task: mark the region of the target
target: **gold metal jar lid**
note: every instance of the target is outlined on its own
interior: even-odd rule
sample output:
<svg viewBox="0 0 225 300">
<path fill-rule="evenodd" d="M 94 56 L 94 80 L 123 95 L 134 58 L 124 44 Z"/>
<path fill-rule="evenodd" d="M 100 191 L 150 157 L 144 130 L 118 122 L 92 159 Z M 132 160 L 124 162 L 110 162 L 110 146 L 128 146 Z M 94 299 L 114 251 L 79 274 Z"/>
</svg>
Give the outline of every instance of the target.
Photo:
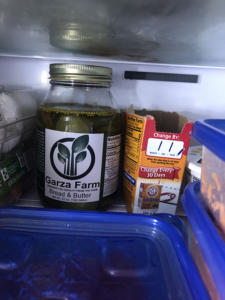
<svg viewBox="0 0 225 300">
<path fill-rule="evenodd" d="M 103 67 L 90 65 L 70 64 L 50 64 L 50 72 L 49 70 L 50 78 L 51 80 L 62 81 L 74 81 L 78 82 L 97 83 L 111 83 L 112 75 L 112 69 L 107 67 Z"/>
<path fill-rule="evenodd" d="M 113 33 L 110 27 L 105 24 L 103 25 L 95 23 L 91 23 L 85 22 L 86 23 L 78 22 L 53 22 L 50 27 L 49 36 L 50 34 L 50 41 L 57 46 L 59 41 L 63 42 L 59 45 L 64 47 L 63 41 L 89 41 L 94 42 L 97 40 L 104 43 L 105 38 L 106 39 L 110 39 L 113 37 Z M 75 47 L 78 44 L 74 44 Z"/>
</svg>

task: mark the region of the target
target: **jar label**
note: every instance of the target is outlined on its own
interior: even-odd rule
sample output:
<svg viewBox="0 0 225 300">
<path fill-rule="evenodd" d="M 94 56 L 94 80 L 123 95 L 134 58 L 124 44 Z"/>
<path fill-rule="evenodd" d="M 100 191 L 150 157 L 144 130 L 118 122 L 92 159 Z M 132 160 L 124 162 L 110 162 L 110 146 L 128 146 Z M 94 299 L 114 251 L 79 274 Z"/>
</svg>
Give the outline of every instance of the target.
<svg viewBox="0 0 225 300">
<path fill-rule="evenodd" d="M 103 148 L 104 142 L 104 134 L 97 134 L 75 133 L 58 131 L 49 129 L 45 129 L 45 196 L 60 201 L 82 203 L 99 201 L 100 197 L 102 174 Z"/>
<path fill-rule="evenodd" d="M 33 157 L 33 152 L 31 148 L 27 149 L 29 150 L 24 151 L 20 151 L 18 152 L 14 155 L 6 159 L 3 159 L 0 163 L 0 200 L 1 200 L 15 188 L 14 192 L 12 192 L 12 197 L 17 196 L 19 196 L 22 189 L 22 187 L 19 183 L 25 176 L 31 170 L 32 164 L 30 165 L 29 159 L 31 154 Z"/>
<path fill-rule="evenodd" d="M 121 135 L 119 134 L 114 136 L 109 136 L 107 139 L 106 152 L 105 169 L 104 178 L 104 182 L 103 197 L 110 195 L 116 191 L 118 186 L 119 167 L 120 157 L 120 153 Z"/>
</svg>

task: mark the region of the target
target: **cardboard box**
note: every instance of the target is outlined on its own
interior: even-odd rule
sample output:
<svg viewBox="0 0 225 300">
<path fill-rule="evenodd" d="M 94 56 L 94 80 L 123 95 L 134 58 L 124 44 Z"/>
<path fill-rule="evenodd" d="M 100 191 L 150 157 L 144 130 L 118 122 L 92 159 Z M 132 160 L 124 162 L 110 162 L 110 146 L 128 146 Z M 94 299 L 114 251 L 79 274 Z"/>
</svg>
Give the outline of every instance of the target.
<svg viewBox="0 0 225 300">
<path fill-rule="evenodd" d="M 126 127 L 124 167 L 123 183 L 124 195 L 128 212 L 148 214 L 155 213 L 166 213 L 175 214 L 179 197 L 180 189 L 184 171 L 192 127 L 193 123 L 188 121 L 184 116 L 174 113 L 159 111 L 144 111 L 134 112 L 131 111 L 126 113 Z"/>
</svg>

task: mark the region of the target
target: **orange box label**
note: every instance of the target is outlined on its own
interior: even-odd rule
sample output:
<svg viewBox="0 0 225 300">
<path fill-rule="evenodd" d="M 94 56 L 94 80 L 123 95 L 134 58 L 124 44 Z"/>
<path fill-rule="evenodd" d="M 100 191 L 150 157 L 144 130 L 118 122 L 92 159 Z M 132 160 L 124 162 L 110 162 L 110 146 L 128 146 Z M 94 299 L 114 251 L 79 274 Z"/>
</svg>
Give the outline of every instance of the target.
<svg viewBox="0 0 225 300">
<path fill-rule="evenodd" d="M 129 212 L 144 213 L 162 212 L 171 213 L 175 213 L 177 201 L 178 201 L 179 193 L 184 171 L 192 126 L 192 122 L 186 123 L 180 133 L 157 132 L 155 126 L 155 121 L 151 116 L 143 117 L 127 113 L 126 118 L 127 123 L 126 132 L 124 170 L 124 194 L 127 206 Z M 149 191 L 143 194 L 143 189 Z M 157 197 L 154 196 L 154 191 L 157 192 Z"/>
</svg>

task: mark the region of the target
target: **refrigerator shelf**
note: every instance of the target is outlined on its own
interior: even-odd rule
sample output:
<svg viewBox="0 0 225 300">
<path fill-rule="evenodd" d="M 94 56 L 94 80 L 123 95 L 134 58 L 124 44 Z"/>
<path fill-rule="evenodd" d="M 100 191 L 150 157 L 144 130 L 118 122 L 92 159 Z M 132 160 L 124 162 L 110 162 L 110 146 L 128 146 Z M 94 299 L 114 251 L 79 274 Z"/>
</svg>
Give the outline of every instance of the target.
<svg viewBox="0 0 225 300">
<path fill-rule="evenodd" d="M 224 37 L 225 25 L 224 21 L 225 11 L 225 2 L 221 0 L 189 1 L 167 0 L 138 1 L 134 0 L 128 1 L 120 0 L 116 2 L 100 0 L 77 1 L 69 0 L 65 2 L 56 0 L 48 1 L 35 1 L 25 0 L 21 1 L 11 0 L 0 0 L 1 9 L 0 20 L 1 25 L 0 34 L 1 45 L 0 50 L 1 55 L 21 56 L 49 58 L 58 58 L 70 60 L 78 57 L 82 58 L 89 57 L 105 57 L 106 59 L 190 65 L 213 66 L 225 66 L 225 41 Z"/>
<path fill-rule="evenodd" d="M 35 184 L 33 184 L 21 197 L 19 201 L 16 204 L 16 206 L 21 207 L 26 207 L 43 208 L 43 204 L 41 202 L 38 194 L 37 189 Z M 126 207 L 124 201 L 123 202 L 123 197 L 121 192 L 118 192 L 118 194 L 113 206 L 108 209 L 109 212 L 116 212 L 127 213 Z M 184 217 L 185 215 L 182 205 L 181 204 L 179 200 L 178 206 L 176 211 L 176 215 L 179 216 Z"/>
</svg>

